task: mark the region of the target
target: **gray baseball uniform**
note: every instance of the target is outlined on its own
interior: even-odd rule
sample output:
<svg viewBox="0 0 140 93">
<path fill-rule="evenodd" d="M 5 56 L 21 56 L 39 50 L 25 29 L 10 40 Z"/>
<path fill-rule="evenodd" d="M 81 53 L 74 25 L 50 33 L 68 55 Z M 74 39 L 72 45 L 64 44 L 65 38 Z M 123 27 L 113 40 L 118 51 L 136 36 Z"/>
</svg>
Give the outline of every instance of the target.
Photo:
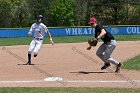
<svg viewBox="0 0 140 93">
<path fill-rule="evenodd" d="M 114 60 L 111 56 L 111 55 L 114 50 L 116 46 L 116 41 L 112 35 L 108 32 L 107 31 L 105 28 L 106 34 L 102 37 L 100 38 L 103 40 L 103 44 L 99 47 L 96 53 L 96 54 L 100 59 L 106 63 L 111 63 L 117 66 L 119 63 L 118 61 Z M 97 25 L 95 29 L 95 38 L 100 34 L 102 29 L 104 29 L 101 25 Z"/>
<path fill-rule="evenodd" d="M 92 17 L 92 19 L 91 17 L 89 23 L 91 27 L 95 28 L 95 38 L 92 40 L 98 40 L 100 38 L 102 39 L 103 43 L 98 49 L 96 53 L 97 56 L 104 62 L 104 66 L 100 68 L 102 69 L 100 70 L 103 70 L 110 66 L 110 63 L 114 64 L 115 66 L 116 64 L 116 68 L 115 72 L 118 73 L 119 73 L 122 65 L 121 63 L 115 60 L 111 57 L 111 55 L 114 50 L 116 46 L 116 41 L 113 36 L 112 34 L 111 34 L 104 28 L 100 25 L 97 24 L 97 22 L 96 18 Z M 90 47 L 86 48 L 89 50 L 91 49 L 91 44 Z"/>
</svg>

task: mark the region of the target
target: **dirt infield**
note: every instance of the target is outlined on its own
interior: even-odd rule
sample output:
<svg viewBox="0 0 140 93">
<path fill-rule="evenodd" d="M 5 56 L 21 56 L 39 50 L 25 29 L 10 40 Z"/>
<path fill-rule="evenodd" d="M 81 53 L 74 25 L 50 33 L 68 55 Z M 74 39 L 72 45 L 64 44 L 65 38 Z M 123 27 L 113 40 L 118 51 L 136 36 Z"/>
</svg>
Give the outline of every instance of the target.
<svg viewBox="0 0 140 93">
<path fill-rule="evenodd" d="M 88 45 L 87 43 L 69 43 L 65 44 L 55 44 L 55 46 L 52 46 L 48 44 L 43 45 L 39 54 L 36 58 L 32 57 L 32 62 L 36 65 L 22 65 L 26 63 L 27 59 L 27 54 L 28 46 L 25 45 L 21 46 L 1 46 L 0 49 L 0 65 L 0 87 L 127 87 L 131 88 L 136 87 L 140 88 L 140 72 L 138 71 L 122 70 L 120 74 L 115 74 L 114 72 L 115 68 L 113 65 L 108 69 L 101 71 L 100 69 L 103 64 L 103 63 L 95 54 L 95 53 L 97 49 L 100 44 L 99 43 L 97 47 L 91 49 L 91 51 L 86 50 L 86 49 Z M 121 62 L 122 62 L 139 54 L 140 54 L 140 50 L 139 49 L 140 45 L 140 41 L 136 41 L 130 42 L 131 41 L 119 42 L 118 43 L 117 47 L 112 56 L 117 60 Z M 43 80 L 49 77 L 58 77 L 63 78 L 63 81 L 45 81 Z"/>
</svg>

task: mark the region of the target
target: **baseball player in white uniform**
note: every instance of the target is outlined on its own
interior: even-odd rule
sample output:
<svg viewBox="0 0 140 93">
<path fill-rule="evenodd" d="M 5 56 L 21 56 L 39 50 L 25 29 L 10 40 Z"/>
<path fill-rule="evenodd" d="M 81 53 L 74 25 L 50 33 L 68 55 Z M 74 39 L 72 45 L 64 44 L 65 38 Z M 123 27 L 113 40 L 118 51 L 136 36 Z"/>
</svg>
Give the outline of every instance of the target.
<svg viewBox="0 0 140 93">
<path fill-rule="evenodd" d="M 50 39 L 51 44 L 54 45 L 54 43 L 52 39 L 51 35 L 46 26 L 46 24 L 45 26 L 42 22 L 43 20 L 43 16 L 42 15 L 38 15 L 37 20 L 34 24 L 33 23 L 28 33 L 28 35 L 32 36 L 30 35 L 34 34 L 33 37 L 33 38 L 30 44 L 28 51 L 28 63 L 27 61 L 26 65 L 32 65 L 31 62 L 31 55 L 33 52 L 35 58 L 37 56 L 40 49 L 43 43 L 43 39 L 46 33 L 47 33 Z"/>
</svg>

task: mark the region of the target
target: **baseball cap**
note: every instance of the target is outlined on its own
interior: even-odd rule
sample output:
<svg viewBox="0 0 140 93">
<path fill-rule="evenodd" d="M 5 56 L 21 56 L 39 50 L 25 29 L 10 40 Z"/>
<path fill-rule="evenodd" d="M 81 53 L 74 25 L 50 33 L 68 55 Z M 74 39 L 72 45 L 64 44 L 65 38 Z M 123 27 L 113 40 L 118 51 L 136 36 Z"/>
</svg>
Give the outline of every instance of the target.
<svg viewBox="0 0 140 93">
<path fill-rule="evenodd" d="M 43 16 L 42 15 L 38 15 L 37 18 L 38 19 L 42 19 L 43 21 Z"/>
<path fill-rule="evenodd" d="M 96 18 L 92 17 L 91 19 L 90 17 L 90 20 L 88 24 L 94 23 L 97 22 Z"/>
</svg>

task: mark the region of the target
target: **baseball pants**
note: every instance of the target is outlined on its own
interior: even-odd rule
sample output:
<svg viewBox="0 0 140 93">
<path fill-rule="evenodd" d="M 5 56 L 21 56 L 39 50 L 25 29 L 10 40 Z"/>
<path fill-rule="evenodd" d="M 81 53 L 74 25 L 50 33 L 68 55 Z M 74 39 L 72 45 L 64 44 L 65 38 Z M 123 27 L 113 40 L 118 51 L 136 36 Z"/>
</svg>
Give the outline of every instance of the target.
<svg viewBox="0 0 140 93">
<path fill-rule="evenodd" d="M 30 55 L 33 51 L 34 55 L 37 55 L 42 45 L 43 41 L 44 40 L 39 40 L 33 39 L 30 44 L 28 51 L 28 52 Z"/>
<path fill-rule="evenodd" d="M 104 42 L 98 49 L 96 53 L 96 54 L 103 62 L 108 63 L 113 63 L 111 64 L 118 65 L 119 63 L 119 62 L 115 60 L 111 57 L 111 55 L 114 50 L 116 46 L 116 40 L 111 40 L 111 41 L 105 44 Z"/>
</svg>

